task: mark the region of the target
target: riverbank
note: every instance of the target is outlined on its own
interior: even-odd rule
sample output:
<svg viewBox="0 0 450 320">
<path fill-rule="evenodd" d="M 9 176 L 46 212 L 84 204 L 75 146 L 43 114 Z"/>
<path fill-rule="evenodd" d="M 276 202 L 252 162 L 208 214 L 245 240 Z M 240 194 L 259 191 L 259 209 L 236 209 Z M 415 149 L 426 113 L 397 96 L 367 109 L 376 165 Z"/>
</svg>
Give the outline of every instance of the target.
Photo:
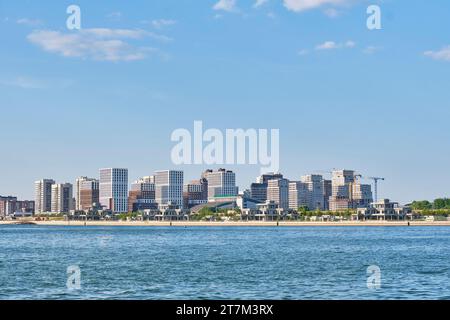
<svg viewBox="0 0 450 320">
<path fill-rule="evenodd" d="M 285 221 L 280 221 L 277 225 L 277 221 L 262 221 L 212 222 L 190 221 L 102 221 L 32 221 L 0 221 L 0 225 L 18 225 L 25 224 L 47 226 L 108 226 L 106 227 L 119 226 L 156 227 L 165 227 L 169 226 L 178 227 L 271 227 L 275 226 L 286 227 L 328 226 L 332 227 L 341 226 L 349 226 L 391 227 L 408 226 L 408 221 L 353 221 L 331 222 Z M 450 226 L 450 221 L 409 221 L 409 226 Z"/>
</svg>

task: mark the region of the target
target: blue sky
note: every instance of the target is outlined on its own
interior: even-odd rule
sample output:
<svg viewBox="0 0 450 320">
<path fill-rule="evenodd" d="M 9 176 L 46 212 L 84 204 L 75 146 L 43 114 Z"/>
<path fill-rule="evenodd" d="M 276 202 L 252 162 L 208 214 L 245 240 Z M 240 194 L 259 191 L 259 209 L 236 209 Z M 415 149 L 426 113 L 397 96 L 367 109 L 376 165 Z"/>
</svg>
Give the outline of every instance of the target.
<svg viewBox="0 0 450 320">
<path fill-rule="evenodd" d="M 72 182 L 79 175 L 98 176 L 98 168 L 113 166 L 129 168 L 130 181 L 158 170 L 171 168 L 184 169 L 186 181 L 198 177 L 204 166 L 175 166 L 171 164 L 170 151 L 174 144 L 170 139 L 171 132 L 178 128 L 192 129 L 194 120 L 202 120 L 206 128 L 280 128 L 281 171 L 292 180 L 311 172 L 343 168 L 354 169 L 366 176 L 384 176 L 387 180 L 380 185 L 380 196 L 403 202 L 415 199 L 430 199 L 450 195 L 450 131 L 448 125 L 450 113 L 450 4 L 447 0 L 423 1 L 272 0 L 264 1 L 225 0 L 105 1 L 0 1 L 0 35 L 2 39 L 0 54 L 0 107 L 2 112 L 0 174 L 0 195 L 12 194 L 24 198 L 33 198 L 33 180 L 50 177 L 62 182 Z M 371 4 L 379 4 L 382 14 L 382 29 L 369 31 L 366 26 L 366 8 Z M 66 7 L 76 3 L 81 9 L 82 31 L 66 29 Z M 259 166 L 230 166 L 237 172 L 239 186 L 246 187 L 259 173 Z"/>
</svg>

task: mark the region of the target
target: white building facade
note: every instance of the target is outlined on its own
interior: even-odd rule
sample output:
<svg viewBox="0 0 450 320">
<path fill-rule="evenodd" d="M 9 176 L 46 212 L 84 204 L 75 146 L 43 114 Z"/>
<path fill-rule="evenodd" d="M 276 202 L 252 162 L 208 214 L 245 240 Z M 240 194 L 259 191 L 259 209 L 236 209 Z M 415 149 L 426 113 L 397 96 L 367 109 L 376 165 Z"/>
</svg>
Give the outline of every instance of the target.
<svg viewBox="0 0 450 320">
<path fill-rule="evenodd" d="M 115 213 L 124 213 L 128 211 L 128 169 L 122 168 L 105 168 L 100 170 L 99 195 L 100 204 L 106 209 L 112 211 Z"/>
<path fill-rule="evenodd" d="M 239 191 L 236 185 L 236 177 L 233 171 L 223 169 L 219 169 L 218 171 L 207 170 L 202 176 L 208 181 L 208 201 L 213 201 L 219 197 L 228 197 L 237 196 Z"/>
<path fill-rule="evenodd" d="M 155 199 L 159 206 L 162 206 L 170 204 L 176 205 L 180 208 L 184 207 L 183 206 L 183 195 L 184 175 L 183 171 L 173 170 L 166 170 L 162 171 L 157 171 L 155 174 Z"/>
<path fill-rule="evenodd" d="M 56 182 L 51 179 L 43 179 L 35 182 L 35 213 L 38 214 L 50 212 L 52 211 L 52 196 L 51 198 L 52 192 L 52 185 Z"/>
</svg>

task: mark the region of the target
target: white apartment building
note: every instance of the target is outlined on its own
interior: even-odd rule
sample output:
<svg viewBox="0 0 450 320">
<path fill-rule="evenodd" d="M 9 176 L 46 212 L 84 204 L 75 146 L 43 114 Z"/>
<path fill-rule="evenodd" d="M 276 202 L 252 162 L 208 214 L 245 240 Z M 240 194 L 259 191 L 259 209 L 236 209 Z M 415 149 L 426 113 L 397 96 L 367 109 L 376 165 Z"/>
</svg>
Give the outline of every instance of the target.
<svg viewBox="0 0 450 320">
<path fill-rule="evenodd" d="M 157 171 L 154 178 L 155 184 L 155 199 L 159 206 L 162 206 L 170 204 L 176 205 L 180 208 L 184 207 L 183 206 L 183 195 L 184 175 L 183 171 L 171 170 L 166 170 L 162 171 Z"/>
<path fill-rule="evenodd" d="M 298 181 L 293 181 L 289 182 L 289 209 L 297 210 L 299 208 L 308 206 L 308 188 L 306 184 L 302 182 Z"/>
<path fill-rule="evenodd" d="M 69 183 L 63 184 L 53 184 L 51 187 L 51 213 L 68 213 L 74 208 L 73 201 L 73 185 Z"/>
<path fill-rule="evenodd" d="M 324 199 L 324 186 L 323 177 L 320 175 L 306 175 L 301 177 L 301 182 L 305 184 L 307 189 L 307 198 L 306 202 L 307 202 L 306 206 L 311 210 L 322 210 L 325 208 Z"/>
<path fill-rule="evenodd" d="M 42 213 L 51 212 L 52 202 L 52 185 L 56 182 L 51 179 L 43 179 L 35 182 L 35 213 L 38 214 Z"/>
<path fill-rule="evenodd" d="M 269 180 L 268 183 L 267 196 L 267 200 L 275 202 L 279 207 L 279 208 L 284 210 L 289 209 L 289 179 L 284 179 Z"/>
<path fill-rule="evenodd" d="M 219 171 L 215 171 L 209 170 L 205 171 L 202 176 L 208 181 L 208 201 L 213 201 L 219 197 L 228 197 L 237 196 L 239 192 L 238 188 L 236 185 L 236 177 L 233 171 L 222 169 L 217 170 Z"/>
<path fill-rule="evenodd" d="M 123 213 L 128 211 L 128 169 L 120 168 L 105 168 L 100 170 L 99 194 L 100 204 L 108 210 L 111 210 L 115 213 Z"/>
</svg>

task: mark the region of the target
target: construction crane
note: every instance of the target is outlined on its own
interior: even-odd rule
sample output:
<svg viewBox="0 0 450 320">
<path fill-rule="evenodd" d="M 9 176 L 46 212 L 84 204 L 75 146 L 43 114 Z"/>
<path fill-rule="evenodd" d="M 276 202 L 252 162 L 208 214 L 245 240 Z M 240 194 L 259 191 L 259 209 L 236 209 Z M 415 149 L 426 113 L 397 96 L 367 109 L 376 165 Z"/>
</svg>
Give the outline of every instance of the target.
<svg viewBox="0 0 450 320">
<path fill-rule="evenodd" d="M 374 194 L 375 202 L 379 201 L 378 200 L 378 181 L 384 181 L 385 179 L 386 178 L 378 177 L 367 177 L 367 179 L 370 179 L 374 181 Z"/>
</svg>

